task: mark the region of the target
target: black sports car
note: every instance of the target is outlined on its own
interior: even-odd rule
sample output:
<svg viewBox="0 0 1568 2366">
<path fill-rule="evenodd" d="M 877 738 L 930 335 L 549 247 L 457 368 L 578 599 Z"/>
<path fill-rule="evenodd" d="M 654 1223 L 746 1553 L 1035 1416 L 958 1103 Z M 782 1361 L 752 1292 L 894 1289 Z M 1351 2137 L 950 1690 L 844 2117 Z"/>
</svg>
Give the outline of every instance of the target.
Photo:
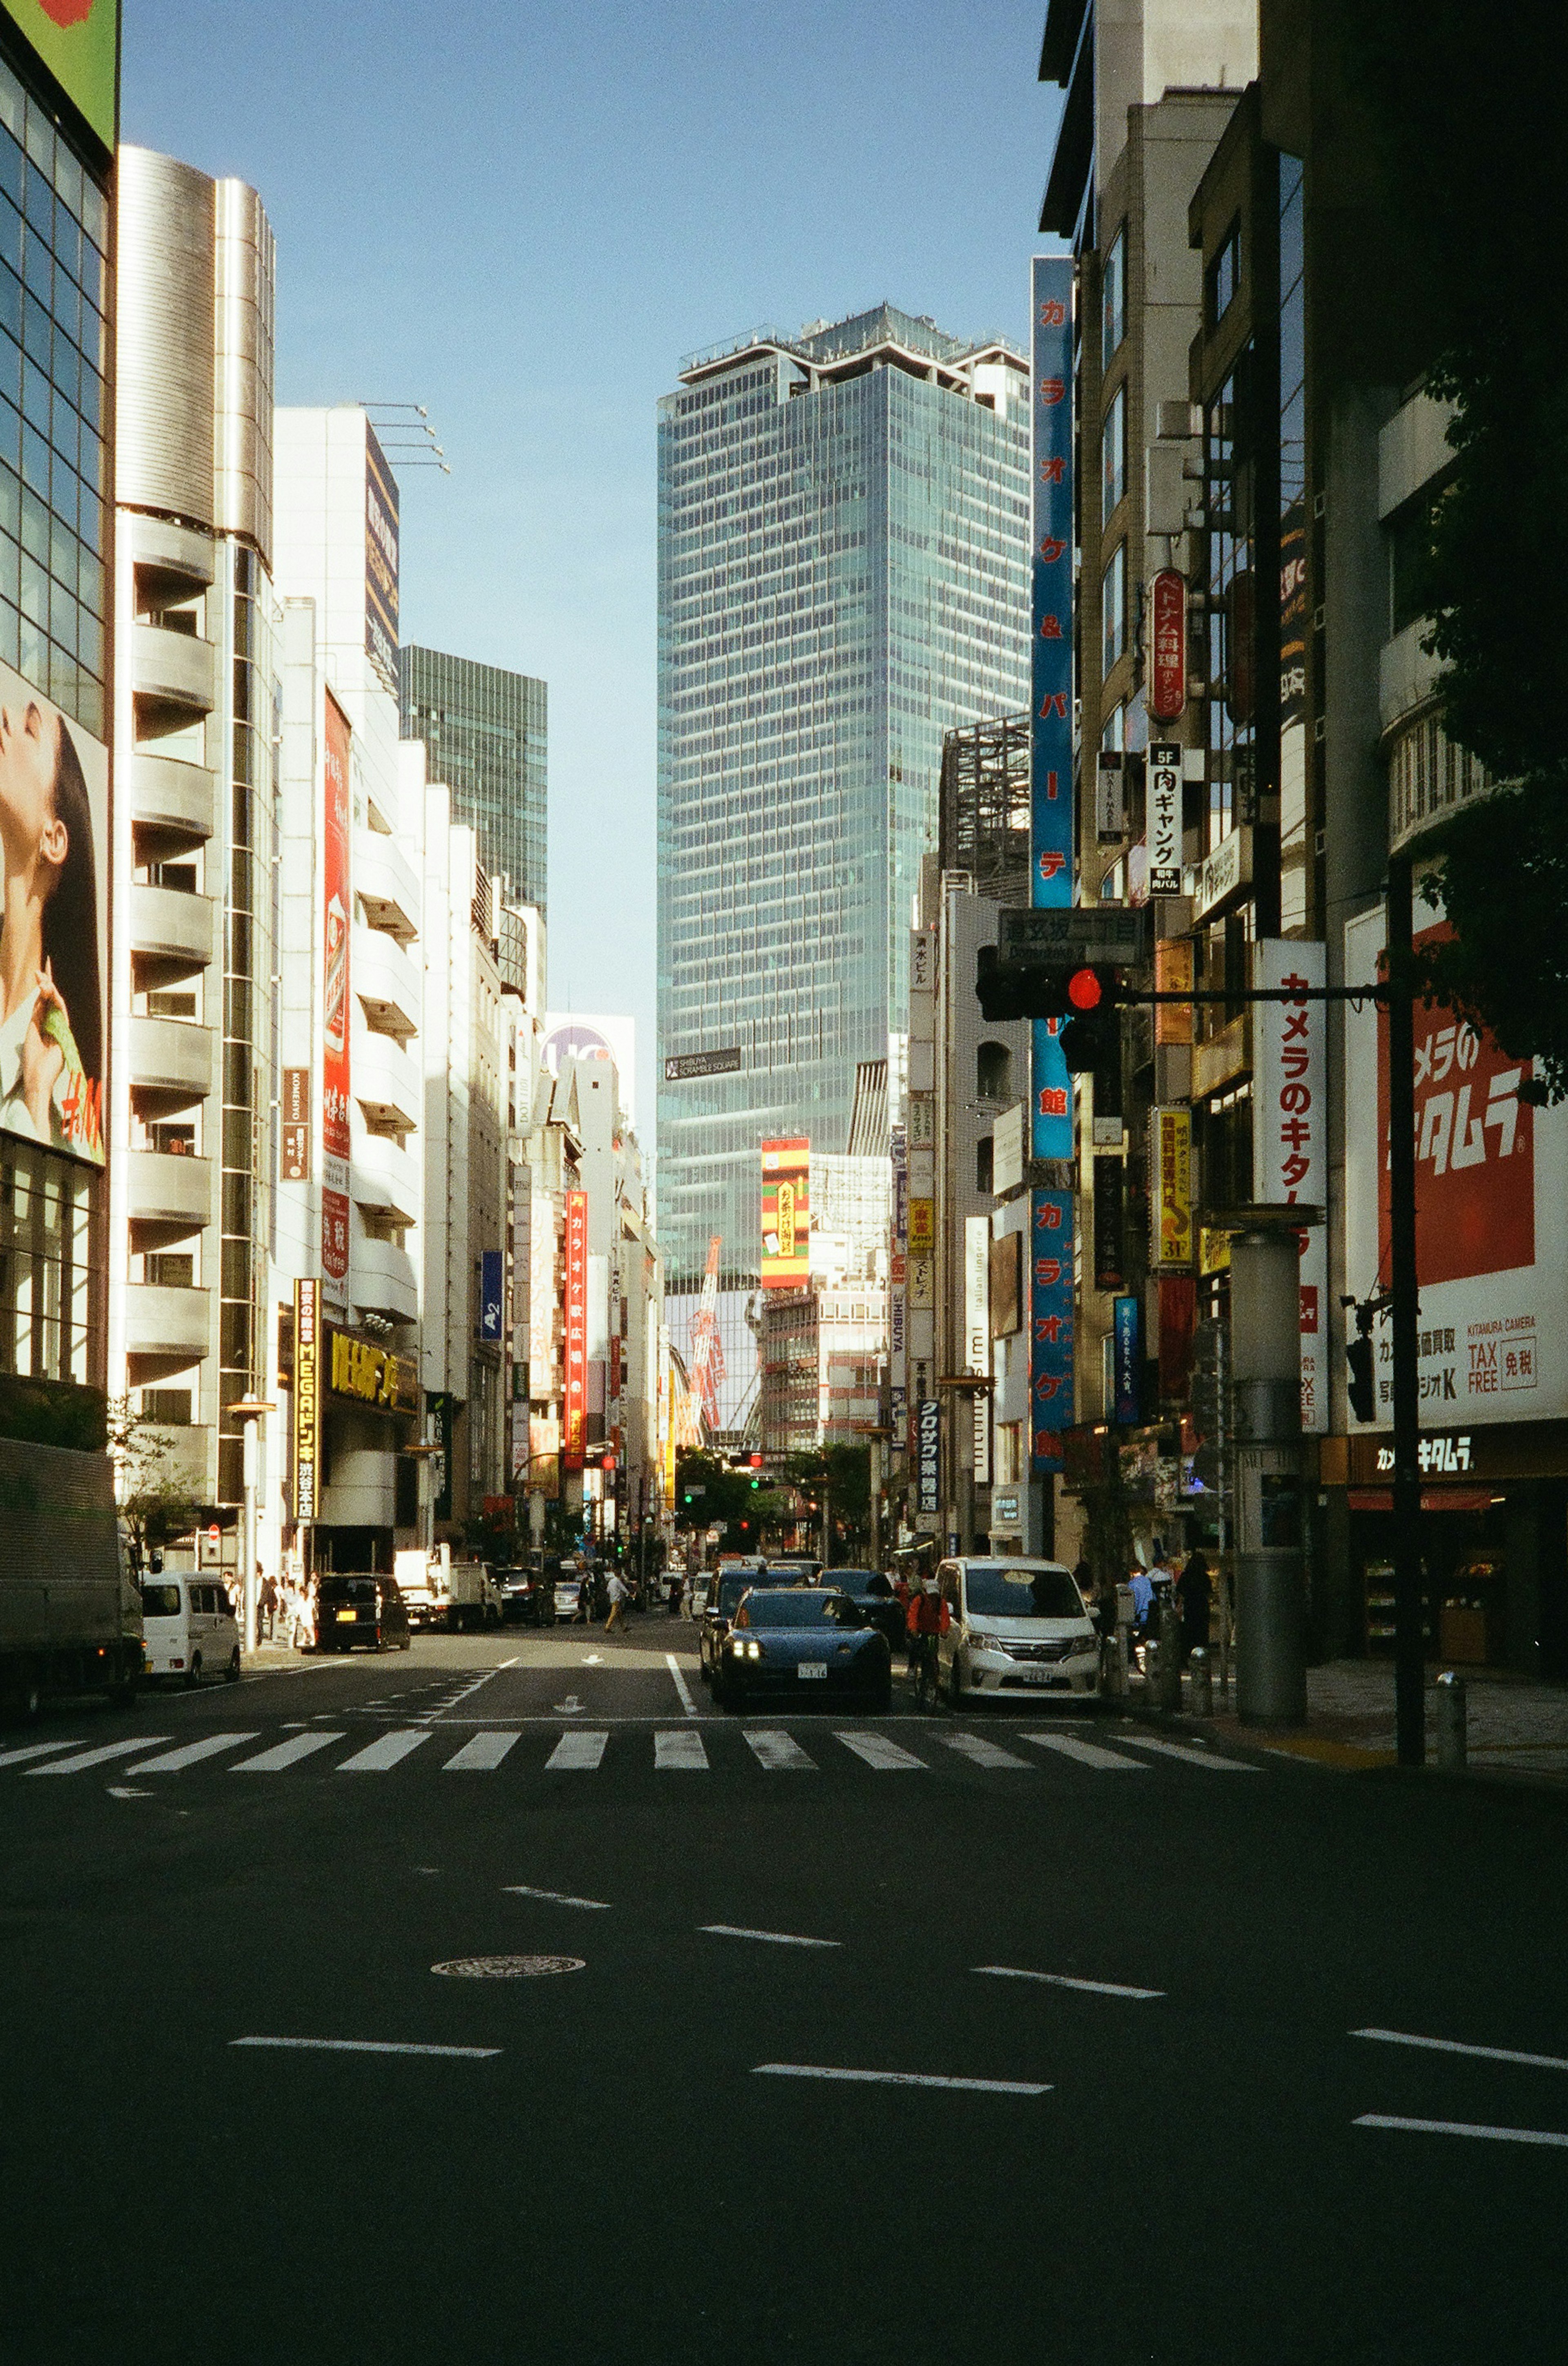
<svg viewBox="0 0 1568 2366">
<path fill-rule="evenodd" d="M 822 1586 L 846 1593 L 865 1614 L 869 1621 L 886 1636 L 893 1651 L 902 1651 L 906 1641 L 906 1612 L 886 1575 L 857 1567 L 824 1569 L 818 1583 Z"/>
<path fill-rule="evenodd" d="M 891 1654 L 887 1641 L 847 1593 L 825 1588 L 753 1589 L 741 1598 L 717 1655 L 714 1682 L 715 1696 L 725 1707 L 739 1708 L 759 1695 L 786 1696 L 803 1704 L 811 1698 L 854 1696 L 869 1708 L 886 1709 L 891 1703 Z"/>
</svg>

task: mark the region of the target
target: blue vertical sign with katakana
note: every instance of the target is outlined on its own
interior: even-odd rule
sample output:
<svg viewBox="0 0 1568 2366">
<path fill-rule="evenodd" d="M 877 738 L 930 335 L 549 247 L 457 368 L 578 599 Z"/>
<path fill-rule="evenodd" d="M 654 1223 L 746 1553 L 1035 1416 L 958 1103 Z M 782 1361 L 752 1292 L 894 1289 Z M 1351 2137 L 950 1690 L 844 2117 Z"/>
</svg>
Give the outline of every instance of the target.
<svg viewBox="0 0 1568 2366">
<path fill-rule="evenodd" d="M 1061 1470 L 1064 1459 L 1062 1434 L 1074 1421 L 1074 1272 L 1073 1196 L 1066 1191 L 1035 1190 L 1030 1199 L 1029 1282 L 1031 1353 L 1031 1401 L 1030 1429 L 1032 1470 L 1037 1477 Z"/>
<path fill-rule="evenodd" d="M 1074 451 L 1073 446 L 1073 265 L 1070 258 L 1035 257 L 1032 268 L 1032 903 L 1036 907 L 1071 906 L 1074 881 L 1073 718 Z M 1032 1155 L 1036 1159 L 1071 1160 L 1074 1151 L 1071 1087 L 1054 1022 L 1036 1020 L 1032 1027 Z"/>
</svg>

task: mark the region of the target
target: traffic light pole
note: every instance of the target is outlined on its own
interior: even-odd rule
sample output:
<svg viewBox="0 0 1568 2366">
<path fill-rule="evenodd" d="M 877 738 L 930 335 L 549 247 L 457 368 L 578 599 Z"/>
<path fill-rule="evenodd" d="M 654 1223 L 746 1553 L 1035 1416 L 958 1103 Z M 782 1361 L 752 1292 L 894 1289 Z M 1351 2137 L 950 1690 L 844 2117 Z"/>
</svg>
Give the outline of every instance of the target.
<svg viewBox="0 0 1568 2366">
<path fill-rule="evenodd" d="M 1418 1448 L 1418 1282 L 1416 1259 L 1413 956 L 1413 872 L 1408 856 L 1390 860 L 1387 905 L 1389 1172 L 1390 1176 L 1393 1469 L 1393 1497 L 1397 1756 L 1402 1767 L 1425 1763 L 1425 1650 L 1423 1621 Z"/>
</svg>

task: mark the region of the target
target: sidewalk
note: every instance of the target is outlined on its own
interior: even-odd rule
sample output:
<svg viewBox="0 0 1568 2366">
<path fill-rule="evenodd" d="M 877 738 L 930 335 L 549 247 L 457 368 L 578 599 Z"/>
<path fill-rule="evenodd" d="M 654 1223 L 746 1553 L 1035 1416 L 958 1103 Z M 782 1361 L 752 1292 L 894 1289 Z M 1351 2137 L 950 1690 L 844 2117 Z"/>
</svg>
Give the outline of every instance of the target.
<svg viewBox="0 0 1568 2366">
<path fill-rule="evenodd" d="M 1281 1732 L 1242 1726 L 1234 1713 L 1234 1684 L 1228 1705 L 1215 1683 L 1213 1728 L 1255 1747 L 1282 1751 L 1352 1770 L 1396 1763 L 1394 1672 L 1391 1662 L 1357 1660 L 1331 1662 L 1307 1671 L 1308 1724 L 1305 1731 Z M 1507 1774 L 1568 1785 L 1568 1687 L 1538 1683 L 1498 1671 L 1466 1670 L 1469 1765 L 1476 1772 Z M 1435 1760 L 1435 1741 L 1431 1729 L 1433 1666 L 1428 1669 L 1428 1763 Z M 1190 1684 L 1184 1683 L 1184 1712 L 1190 1714 Z"/>
</svg>

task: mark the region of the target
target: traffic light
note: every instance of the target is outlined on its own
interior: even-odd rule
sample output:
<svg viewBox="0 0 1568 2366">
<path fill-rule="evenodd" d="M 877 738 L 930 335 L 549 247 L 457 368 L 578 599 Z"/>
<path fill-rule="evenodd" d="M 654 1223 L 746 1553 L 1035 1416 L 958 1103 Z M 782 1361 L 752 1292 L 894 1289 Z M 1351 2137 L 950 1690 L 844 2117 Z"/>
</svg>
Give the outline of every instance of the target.
<svg viewBox="0 0 1568 2366">
<path fill-rule="evenodd" d="M 1120 1071 L 1121 1042 L 1119 1012 L 1122 984 L 1117 970 L 1104 966 L 1081 966 L 1067 978 L 1066 994 L 1070 1012 L 1059 1036 L 1065 1065 L 1071 1075 Z"/>
<path fill-rule="evenodd" d="M 1099 1023 L 1111 1020 L 1122 996 L 1121 972 L 1114 966 L 1085 963 L 1067 951 L 1018 952 L 983 945 L 977 952 L 976 989 L 985 1019 L 994 1023 L 1039 1019 Z"/>
<path fill-rule="evenodd" d="M 1348 1395 L 1350 1408 L 1358 1421 L 1369 1425 L 1374 1420 L 1376 1410 L 1376 1388 L 1374 1371 L 1374 1353 L 1370 1329 L 1364 1332 L 1358 1328 L 1358 1335 L 1347 1342 L 1346 1353 L 1348 1369 Z M 1358 1309 L 1358 1326 L 1363 1317 Z"/>
</svg>

